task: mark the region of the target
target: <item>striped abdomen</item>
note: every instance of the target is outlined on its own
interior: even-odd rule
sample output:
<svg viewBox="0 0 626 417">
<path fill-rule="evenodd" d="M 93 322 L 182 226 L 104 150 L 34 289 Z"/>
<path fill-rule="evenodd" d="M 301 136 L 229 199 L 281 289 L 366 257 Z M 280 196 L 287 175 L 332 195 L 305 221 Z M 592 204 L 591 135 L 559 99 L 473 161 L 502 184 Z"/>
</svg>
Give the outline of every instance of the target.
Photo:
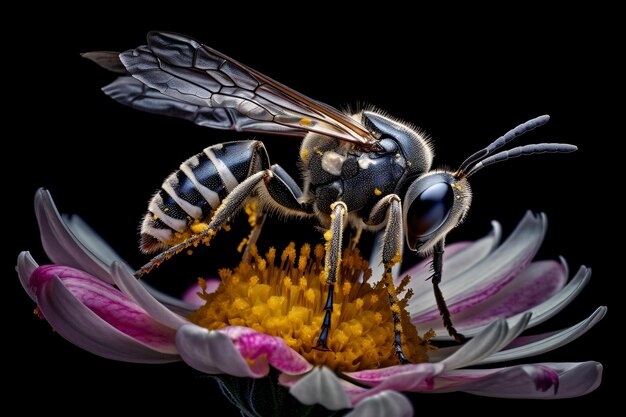
<svg viewBox="0 0 626 417">
<path fill-rule="evenodd" d="M 163 182 L 162 187 L 153 197 L 149 204 L 148 211 L 141 225 L 140 249 L 146 254 L 162 250 L 174 245 L 184 236 L 194 234 L 193 225 L 209 221 L 224 198 L 241 182 L 256 172 L 269 168 L 269 158 L 262 142 L 252 140 L 229 142 L 211 146 L 181 164 L 179 170 L 175 171 Z"/>
</svg>

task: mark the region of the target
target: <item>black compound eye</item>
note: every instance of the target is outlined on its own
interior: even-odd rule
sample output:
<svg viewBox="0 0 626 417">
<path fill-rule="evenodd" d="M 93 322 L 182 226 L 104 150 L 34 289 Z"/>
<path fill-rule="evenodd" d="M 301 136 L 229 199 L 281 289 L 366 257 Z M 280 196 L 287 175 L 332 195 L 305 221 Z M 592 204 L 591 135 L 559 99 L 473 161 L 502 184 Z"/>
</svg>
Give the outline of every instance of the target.
<svg viewBox="0 0 626 417">
<path fill-rule="evenodd" d="M 448 217 L 454 202 L 454 196 L 453 191 L 449 184 L 445 183 L 436 183 L 425 190 L 412 202 L 409 208 L 407 219 L 409 232 L 414 236 L 419 237 L 429 235 L 440 227 Z"/>
</svg>

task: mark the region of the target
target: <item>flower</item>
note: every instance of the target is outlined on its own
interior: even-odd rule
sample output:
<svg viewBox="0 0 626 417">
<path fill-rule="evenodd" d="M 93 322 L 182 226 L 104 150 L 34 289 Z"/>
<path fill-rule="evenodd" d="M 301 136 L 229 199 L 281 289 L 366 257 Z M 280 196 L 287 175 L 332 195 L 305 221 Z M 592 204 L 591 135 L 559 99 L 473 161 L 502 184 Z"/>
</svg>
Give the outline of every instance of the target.
<svg viewBox="0 0 626 417">
<path fill-rule="evenodd" d="M 411 404 L 400 392 L 441 392 L 462 391 L 485 396 L 517 398 L 564 398 L 585 395 L 600 385 L 602 366 L 598 362 L 525 364 L 487 369 L 483 365 L 522 359 L 549 351 L 570 342 L 586 332 L 604 316 L 606 308 L 601 306 L 587 319 L 569 328 L 545 334 L 520 336 L 527 329 L 545 321 L 565 307 L 582 289 L 590 278 L 590 270 L 582 266 L 568 283 L 568 269 L 564 261 L 532 261 L 545 235 L 546 217 L 528 213 L 509 237 L 500 244 L 500 227 L 495 222 L 490 234 L 476 241 L 448 245 L 446 252 L 446 268 L 442 286 L 458 329 L 471 338 L 466 343 L 429 351 L 429 336 L 406 336 L 424 348 L 414 352 L 414 363 L 403 365 L 374 365 L 370 357 L 364 366 L 351 368 L 319 357 L 325 352 L 313 352 L 300 340 L 292 340 L 294 321 L 286 320 L 282 307 L 274 309 L 279 337 L 273 334 L 267 321 L 250 322 L 242 315 L 236 325 L 219 320 L 230 319 L 223 310 L 211 310 L 211 303 L 228 303 L 228 293 L 263 297 L 249 289 L 253 276 L 246 268 L 272 267 L 273 260 L 254 254 L 254 261 L 222 274 L 234 287 L 220 286 L 215 293 L 205 289 L 201 296 L 210 303 L 193 314 L 195 306 L 160 293 L 134 278 L 129 267 L 78 217 L 63 218 L 58 212 L 48 192 L 42 189 L 36 193 L 35 208 L 44 249 L 54 264 L 39 266 L 27 251 L 18 256 L 17 272 L 24 289 L 37 305 L 38 311 L 61 336 L 84 349 L 107 358 L 131 362 L 160 363 L 182 360 L 192 367 L 207 374 L 260 379 L 278 371 L 278 380 L 301 403 L 307 405 L 320 404 L 330 410 L 353 408 L 349 416 L 374 415 L 379 409 L 391 416 L 410 416 L 413 412 Z M 439 323 L 437 309 L 427 289 L 428 264 L 422 263 L 404 272 L 411 280 L 397 278 L 398 287 L 404 287 L 403 305 L 407 319 L 425 334 L 432 328 L 438 334 L 445 334 Z M 273 266 L 275 274 L 283 281 L 264 291 L 277 291 L 276 285 L 285 285 L 288 270 L 296 269 L 314 279 L 313 257 L 296 264 L 293 246 L 280 266 Z M 351 284 L 363 286 L 364 294 L 373 294 L 377 285 L 363 276 Z M 358 304 L 349 287 L 344 293 L 344 303 Z M 237 302 L 245 309 L 255 307 L 245 296 L 240 296 Z M 356 255 L 346 261 L 360 271 Z M 266 304 L 256 310 L 259 317 L 268 312 Z M 256 274 L 256 286 L 263 284 L 262 274 Z M 351 322 L 356 327 L 343 329 L 354 333 L 361 326 Z M 355 352 L 363 363 L 367 353 Z M 195 323 L 217 328 L 210 330 Z M 372 276 L 380 276 L 375 267 Z"/>
</svg>

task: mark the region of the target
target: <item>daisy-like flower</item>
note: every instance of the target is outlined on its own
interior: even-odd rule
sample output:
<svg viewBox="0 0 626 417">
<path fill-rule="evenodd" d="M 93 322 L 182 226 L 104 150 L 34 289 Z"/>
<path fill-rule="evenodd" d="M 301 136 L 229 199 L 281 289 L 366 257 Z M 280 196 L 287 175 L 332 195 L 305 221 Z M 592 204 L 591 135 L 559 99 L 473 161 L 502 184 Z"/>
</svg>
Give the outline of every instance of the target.
<svg viewBox="0 0 626 417">
<path fill-rule="evenodd" d="M 412 364 L 399 365 L 393 350 L 393 323 L 385 287 L 372 279 L 382 274 L 374 268 L 373 272 L 356 251 L 348 252 L 343 259 L 343 282 L 337 287 L 328 352 L 313 349 L 323 316 L 324 281 L 320 279 L 323 248 L 289 246 L 280 254 L 272 250 L 263 255 L 255 252 L 235 268 L 220 271 L 222 282 L 216 288 L 201 282 L 201 308 L 157 292 L 134 278 L 129 267 L 80 219 L 60 216 L 48 192 L 40 189 L 34 201 L 44 249 L 54 264 L 39 266 L 27 251 L 19 254 L 17 269 L 22 286 L 37 305 L 37 311 L 64 338 L 88 351 L 107 358 L 129 362 L 160 363 L 181 360 L 205 374 L 222 375 L 222 388 L 244 413 L 253 400 L 238 401 L 248 393 L 237 392 L 238 380 L 251 378 L 286 387 L 301 407 L 322 406 L 329 410 L 350 409 L 349 416 L 412 416 L 412 404 L 399 392 L 423 392 L 440 393 L 456 391 L 495 397 L 556 399 L 585 395 L 599 386 L 603 367 L 597 362 L 563 363 L 536 363 L 502 367 L 483 366 L 530 357 L 558 348 L 585 333 L 605 315 L 606 307 L 599 307 L 589 318 L 569 328 L 545 334 L 521 336 L 524 331 L 552 317 L 572 301 L 590 279 L 590 270 L 582 266 L 568 283 L 568 269 L 564 261 L 533 261 L 546 232 L 546 216 L 527 214 L 506 241 L 500 243 L 500 226 L 494 222 L 492 233 L 474 242 L 452 244 L 446 247 L 446 267 L 442 286 L 457 328 L 470 338 L 465 344 L 435 349 L 436 340 L 448 340 L 439 322 L 439 314 L 426 280 L 430 274 L 426 262 L 412 267 L 396 279 L 403 327 L 403 347 Z"/>
</svg>

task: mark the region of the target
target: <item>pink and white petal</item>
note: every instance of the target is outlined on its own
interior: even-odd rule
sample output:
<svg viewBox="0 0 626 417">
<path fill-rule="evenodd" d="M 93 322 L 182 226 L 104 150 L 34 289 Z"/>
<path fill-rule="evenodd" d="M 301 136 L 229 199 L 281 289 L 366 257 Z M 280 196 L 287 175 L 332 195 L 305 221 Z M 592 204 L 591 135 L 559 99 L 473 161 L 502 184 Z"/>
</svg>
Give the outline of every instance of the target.
<svg viewBox="0 0 626 417">
<path fill-rule="evenodd" d="M 575 275 L 565 287 L 551 298 L 529 310 L 534 315 L 529 324 L 529 328 L 536 326 L 544 322 L 554 316 L 573 301 L 586 285 L 590 281 L 592 270 L 582 265 Z M 561 262 L 566 262 L 563 258 Z"/>
<path fill-rule="evenodd" d="M 349 396 L 353 405 L 357 404 L 367 398 L 376 394 L 387 390 L 400 391 L 410 391 L 415 392 L 428 391 L 433 389 L 436 376 L 443 372 L 446 367 L 441 363 L 420 363 L 414 364 L 401 365 L 380 369 L 362 371 L 346 373 L 347 377 L 357 383 L 374 386 L 372 388 L 366 389 L 360 387 L 346 382 L 345 389 Z"/>
<path fill-rule="evenodd" d="M 529 311 L 534 307 L 546 301 L 563 288 L 567 279 L 567 268 L 561 263 L 553 261 L 542 261 L 532 263 L 523 271 L 508 285 L 504 289 L 482 303 L 467 309 L 454 315 L 455 328 L 467 337 L 471 337 L 476 334 L 476 330 L 480 329 L 497 317 L 508 318 Z M 447 331 L 442 325 L 441 318 L 437 316 L 436 320 L 420 323 L 420 328 L 431 328 L 439 335 L 446 335 Z"/>
<path fill-rule="evenodd" d="M 35 199 L 35 212 L 39 225 L 42 244 L 47 255 L 54 263 L 79 268 L 108 283 L 113 283 L 113 280 L 109 273 L 109 268 L 78 239 L 74 235 L 63 221 L 55 205 L 49 192 L 44 189 L 40 189 L 36 192 Z"/>
<path fill-rule="evenodd" d="M 347 408 L 351 406 L 351 401 L 343 387 L 341 382 L 334 372 L 324 366 L 313 368 L 309 373 L 296 380 L 294 384 L 290 386 L 289 392 L 302 403 L 307 405 L 320 404 L 330 410 L 337 410 Z"/>
<path fill-rule="evenodd" d="M 256 375 L 247 364 L 245 359 L 235 346 L 232 341 L 226 333 L 219 331 L 212 331 L 193 324 L 187 324 L 180 327 L 176 333 L 176 342 L 180 355 L 186 363 L 195 369 L 208 374 L 227 374 L 239 377 L 255 377 Z"/>
<path fill-rule="evenodd" d="M 442 291 L 448 302 L 449 310 L 453 315 L 483 302 L 506 287 L 530 262 L 537 252 L 544 238 L 547 226 L 547 220 L 544 214 L 536 215 L 528 212 L 514 231 L 507 240 L 482 261 L 464 273 L 464 277 L 445 283 L 445 276 L 441 286 Z M 415 300 L 411 300 L 408 309 L 414 323 L 420 323 L 434 320 L 439 317 L 439 313 L 433 301 L 431 294 L 423 294 Z"/>
<path fill-rule="evenodd" d="M 565 345 L 573 341 L 584 334 L 602 319 L 606 313 L 607 307 L 601 306 L 585 320 L 569 328 L 556 332 L 551 332 L 547 334 L 524 337 L 517 338 L 513 343 L 508 345 L 505 349 L 495 353 L 478 363 L 481 365 L 519 359 L 534 356 L 548 352 Z"/>
<path fill-rule="evenodd" d="M 116 360 L 143 363 L 165 363 L 179 360 L 175 349 L 173 332 L 153 320 L 144 312 L 129 302 L 122 302 L 118 299 L 107 297 L 106 291 L 101 291 L 97 288 L 89 288 L 89 283 L 63 282 L 58 276 L 39 284 L 36 289 L 38 305 L 46 319 L 59 334 L 74 344 L 97 355 Z M 90 278 L 102 285 L 96 278 Z"/>
<path fill-rule="evenodd" d="M 431 378 L 444 370 L 444 365 L 440 363 L 425 362 L 423 363 L 409 364 L 399 365 L 382 368 L 350 372 L 345 373 L 350 379 L 363 385 L 376 386 L 394 379 L 395 377 L 399 380 L 405 378 L 411 382 L 411 386 L 404 388 L 406 384 L 396 384 L 388 389 L 420 391 L 428 389 L 432 384 Z"/>
<path fill-rule="evenodd" d="M 268 364 L 286 374 L 297 375 L 302 374 L 311 370 L 312 366 L 306 359 L 288 346 L 282 338 L 265 334 L 246 327 L 236 326 L 229 326 L 218 330 L 224 333 L 231 339 L 235 347 L 246 360 L 256 377 L 266 376 L 269 371 Z"/>
<path fill-rule="evenodd" d="M 187 320 L 169 310 L 152 296 L 128 270 L 127 266 L 116 261 L 114 261 L 111 268 L 114 281 L 118 288 L 135 302 L 149 314 L 154 319 L 162 324 L 171 328 L 176 329 L 189 322 Z"/>
<path fill-rule="evenodd" d="M 414 415 L 412 405 L 406 397 L 398 392 L 390 390 L 386 390 L 369 397 L 358 403 L 354 409 L 344 417 L 378 417 L 382 416 L 393 417 L 411 417 Z"/>
<path fill-rule="evenodd" d="M 581 267 L 577 273 L 567 285 L 549 299 L 527 311 L 532 314 L 532 316 L 527 328 L 531 328 L 541 323 L 554 316 L 569 304 L 582 290 L 588 282 L 591 276 L 591 270 L 585 267 Z M 467 330 L 464 334 L 467 336 L 473 336 L 485 329 L 487 325 Z M 445 336 L 438 336 L 437 339 L 441 340 L 452 339 Z"/>
<path fill-rule="evenodd" d="M 25 291 L 32 300 L 36 302 L 36 294 L 30 286 L 29 281 L 32 274 L 39 266 L 32 257 L 29 252 L 23 250 L 18 256 L 17 264 L 16 269 L 21 284 Z"/>
<path fill-rule="evenodd" d="M 601 381 L 602 373 L 602 364 L 595 362 L 584 362 L 580 363 L 546 363 L 522 365 L 496 369 L 484 370 L 455 370 L 443 376 L 437 381 L 440 385 L 435 392 L 461 391 L 484 396 L 504 398 L 533 399 L 554 399 L 578 397 L 590 393 L 598 387 Z"/>
</svg>

